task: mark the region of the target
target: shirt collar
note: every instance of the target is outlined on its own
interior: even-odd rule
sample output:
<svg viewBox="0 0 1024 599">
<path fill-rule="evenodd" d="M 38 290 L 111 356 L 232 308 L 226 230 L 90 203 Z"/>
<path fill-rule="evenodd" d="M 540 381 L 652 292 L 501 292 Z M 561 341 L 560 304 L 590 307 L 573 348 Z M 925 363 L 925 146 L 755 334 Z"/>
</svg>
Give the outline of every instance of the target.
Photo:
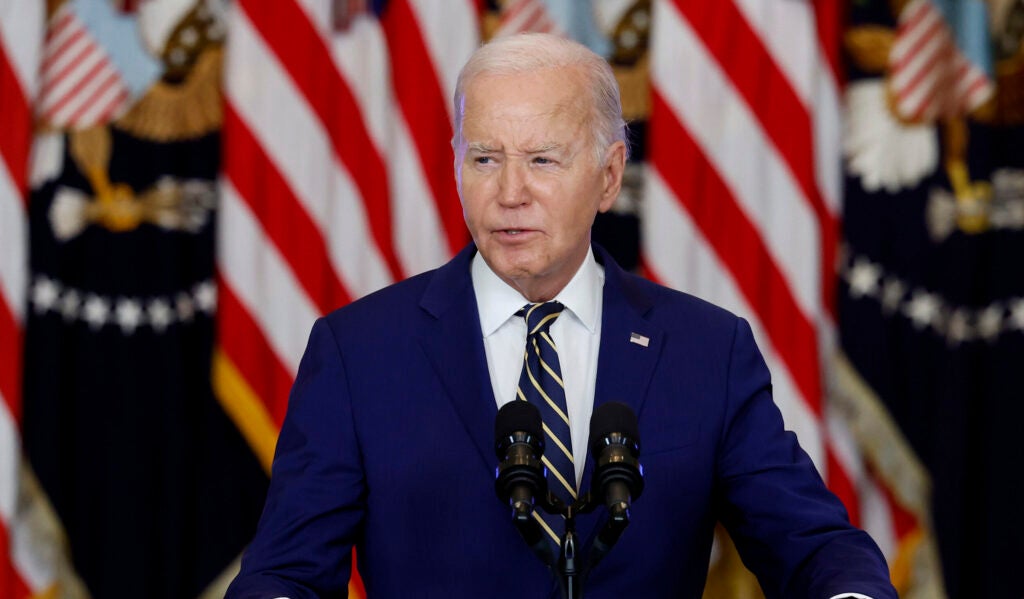
<svg viewBox="0 0 1024 599">
<path fill-rule="evenodd" d="M 489 336 L 517 313 L 529 301 L 515 289 L 507 284 L 494 273 L 478 251 L 471 263 L 471 276 L 479 312 L 482 332 L 485 337 Z M 604 281 L 603 269 L 597 262 L 591 248 L 581 265 L 571 280 L 553 300 L 562 303 L 576 319 L 592 333 L 596 331 L 599 305 Z"/>
</svg>

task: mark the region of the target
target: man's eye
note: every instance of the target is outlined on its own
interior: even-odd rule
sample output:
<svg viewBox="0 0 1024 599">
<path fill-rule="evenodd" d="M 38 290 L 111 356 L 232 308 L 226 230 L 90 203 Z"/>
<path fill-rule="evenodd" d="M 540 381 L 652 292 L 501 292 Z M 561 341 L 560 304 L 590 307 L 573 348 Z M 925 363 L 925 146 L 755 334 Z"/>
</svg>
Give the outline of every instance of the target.
<svg viewBox="0 0 1024 599">
<path fill-rule="evenodd" d="M 553 162 L 552 160 L 546 157 L 541 157 L 539 156 L 534 158 L 534 163 L 543 165 L 552 164 Z"/>
<path fill-rule="evenodd" d="M 481 156 L 474 158 L 474 162 L 477 164 L 489 164 L 492 160 L 490 157 L 486 156 Z"/>
</svg>

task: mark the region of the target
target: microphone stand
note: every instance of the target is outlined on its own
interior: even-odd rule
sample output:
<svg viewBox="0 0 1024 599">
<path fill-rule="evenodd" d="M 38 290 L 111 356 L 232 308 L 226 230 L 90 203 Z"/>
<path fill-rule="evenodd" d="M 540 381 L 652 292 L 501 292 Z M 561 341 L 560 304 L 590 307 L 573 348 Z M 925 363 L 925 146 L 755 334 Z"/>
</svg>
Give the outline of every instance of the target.
<svg viewBox="0 0 1024 599">
<path fill-rule="evenodd" d="M 629 523 L 629 511 L 624 504 L 618 504 L 609 509 L 609 519 L 602 530 L 593 541 L 588 562 L 584 562 L 578 551 L 579 547 L 575 518 L 577 514 L 588 514 L 594 511 L 600 504 L 593 499 L 592 495 L 589 491 L 577 499 L 573 504 L 567 505 L 551 493 L 539 503 L 548 513 L 564 515 L 565 519 L 565 533 L 562 537 L 556 568 L 549 544 L 541 532 L 538 524 L 530 517 L 531 527 L 524 522 L 522 527 L 517 518 L 516 523 L 523 537 L 539 557 L 557 575 L 564 599 L 581 599 L 583 582 L 591 570 L 605 557 Z"/>
<path fill-rule="evenodd" d="M 572 505 L 564 506 L 565 526 L 566 530 L 561 541 L 558 568 L 559 581 L 565 599 L 580 599 L 582 595 L 582 573 L 577 565 L 577 539 L 575 523 L 576 508 L 578 501 Z"/>
</svg>

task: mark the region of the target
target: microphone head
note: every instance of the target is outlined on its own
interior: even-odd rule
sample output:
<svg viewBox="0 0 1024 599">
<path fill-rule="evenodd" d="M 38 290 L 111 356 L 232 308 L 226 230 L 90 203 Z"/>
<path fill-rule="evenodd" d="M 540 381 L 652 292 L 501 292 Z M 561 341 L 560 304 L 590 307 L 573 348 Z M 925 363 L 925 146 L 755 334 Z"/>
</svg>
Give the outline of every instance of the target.
<svg viewBox="0 0 1024 599">
<path fill-rule="evenodd" d="M 603 404 L 595 408 L 591 418 L 590 429 L 590 442 L 592 454 L 597 458 L 600 454 L 602 449 L 607 445 L 606 438 L 613 433 L 617 433 L 623 437 L 628 438 L 636 448 L 636 452 L 639 453 L 639 436 L 638 421 L 636 415 L 630 406 L 622 402 L 612 401 Z"/>
<path fill-rule="evenodd" d="M 537 407 L 526 401 L 514 400 L 505 404 L 499 409 L 495 422 L 495 448 L 498 459 L 504 459 L 505 451 L 510 444 L 515 433 L 526 433 L 528 438 L 538 440 L 543 444 L 543 431 L 541 415 Z"/>
</svg>

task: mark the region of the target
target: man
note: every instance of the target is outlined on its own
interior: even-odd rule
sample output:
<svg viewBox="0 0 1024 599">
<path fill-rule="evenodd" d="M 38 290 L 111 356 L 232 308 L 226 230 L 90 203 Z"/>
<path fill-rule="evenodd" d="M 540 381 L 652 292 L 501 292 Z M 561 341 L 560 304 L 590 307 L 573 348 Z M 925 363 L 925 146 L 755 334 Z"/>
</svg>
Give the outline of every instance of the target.
<svg viewBox="0 0 1024 599">
<path fill-rule="evenodd" d="M 590 228 L 597 212 L 609 210 L 620 189 L 627 151 L 616 83 L 606 63 L 581 45 L 552 36 L 530 35 L 501 39 L 479 49 L 461 72 L 456 93 L 455 169 L 466 221 L 475 242 L 443 267 L 387 288 L 317 321 L 298 374 L 280 436 L 264 516 L 228 597 L 344 597 L 355 546 L 368 597 L 558 597 L 557 581 L 521 539 L 494 491 L 493 425 L 498 406 L 513 400 L 543 404 L 550 487 L 569 496 L 589 489 L 594 465 L 587 453 L 588 425 L 594 407 L 613 400 L 628 403 L 638 415 L 646 488 L 633 507 L 631 525 L 585 583 L 585 597 L 701 597 L 715 522 L 723 521 L 769 597 L 829 599 L 851 593 L 875 599 L 895 598 L 884 560 L 868 536 L 850 526 L 840 503 L 828 492 L 771 400 L 769 375 L 745 322 L 721 309 L 624 273 L 602 249 L 590 246 Z M 588 545 L 604 520 L 603 509 L 577 519 L 580 541 Z M 554 312 L 529 331 L 524 316 L 552 307 Z M 553 537 L 561 534 L 557 518 L 543 523 Z M 544 337 L 525 357 L 523 343 Z M 546 385 L 556 379 L 564 393 Z"/>
</svg>

